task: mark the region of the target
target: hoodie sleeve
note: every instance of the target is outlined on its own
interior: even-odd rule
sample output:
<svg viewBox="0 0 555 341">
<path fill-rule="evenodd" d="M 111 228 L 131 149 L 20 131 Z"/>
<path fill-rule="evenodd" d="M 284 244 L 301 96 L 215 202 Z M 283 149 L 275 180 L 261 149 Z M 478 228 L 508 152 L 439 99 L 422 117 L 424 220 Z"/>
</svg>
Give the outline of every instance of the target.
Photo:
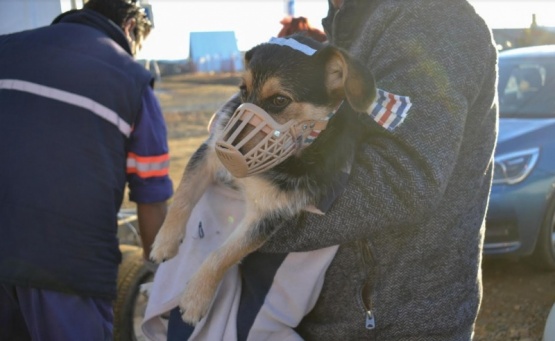
<svg viewBox="0 0 555 341">
<path fill-rule="evenodd" d="M 409 109 L 390 108 L 394 115 L 404 115 L 401 122 L 392 127 L 384 125 L 377 114 L 368 118 L 368 136 L 357 152 L 346 190 L 338 197 L 325 216 L 304 213 L 293 221 L 286 221 L 262 250 L 267 252 L 311 250 L 368 238 L 384 232 L 401 233 L 436 214 L 439 204 L 446 200 L 445 193 L 455 167 L 482 167 L 478 165 L 460 164 L 461 144 L 468 139 L 470 130 L 487 132 L 488 136 L 480 138 L 484 144 L 493 145 L 495 138 L 494 129 L 485 128 L 485 117 L 495 114 L 496 68 L 497 54 L 488 28 L 469 6 L 463 8 L 464 12 L 454 9 L 451 3 L 434 2 L 424 6 L 419 1 L 401 6 L 394 2 L 396 7 L 382 13 L 377 10 L 369 19 L 350 49 L 374 72 L 377 85 L 389 95 L 407 98 L 411 104 Z M 389 23 L 380 33 L 380 23 L 372 22 L 372 16 Z"/>
</svg>

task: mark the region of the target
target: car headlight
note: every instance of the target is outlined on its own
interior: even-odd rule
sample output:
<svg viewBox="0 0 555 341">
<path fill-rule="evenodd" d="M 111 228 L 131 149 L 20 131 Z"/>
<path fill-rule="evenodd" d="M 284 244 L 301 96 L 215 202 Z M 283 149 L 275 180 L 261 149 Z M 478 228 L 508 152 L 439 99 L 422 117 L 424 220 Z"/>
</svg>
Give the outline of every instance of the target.
<svg viewBox="0 0 555 341">
<path fill-rule="evenodd" d="M 510 184 L 509 185 L 518 183 L 522 181 L 527 177 L 534 167 L 539 157 L 540 149 L 539 147 L 501 155 L 495 157 L 494 174 L 493 183 L 496 184 Z"/>
</svg>

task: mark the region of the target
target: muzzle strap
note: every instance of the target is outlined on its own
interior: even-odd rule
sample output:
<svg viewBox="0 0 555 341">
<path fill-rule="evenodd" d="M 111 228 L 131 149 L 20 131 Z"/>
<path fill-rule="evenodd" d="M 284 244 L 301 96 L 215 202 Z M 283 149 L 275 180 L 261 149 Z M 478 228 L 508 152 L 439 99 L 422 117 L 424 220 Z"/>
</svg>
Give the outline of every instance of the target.
<svg viewBox="0 0 555 341">
<path fill-rule="evenodd" d="M 311 129 L 310 133 L 305 137 L 302 143 L 303 147 L 307 146 L 314 142 L 314 141 L 319 135 L 323 130 L 325 130 L 329 121 L 337 112 L 343 103 L 345 101 L 341 101 L 333 111 L 329 113 L 325 120 L 316 121 L 312 121 L 309 125 Z"/>
</svg>

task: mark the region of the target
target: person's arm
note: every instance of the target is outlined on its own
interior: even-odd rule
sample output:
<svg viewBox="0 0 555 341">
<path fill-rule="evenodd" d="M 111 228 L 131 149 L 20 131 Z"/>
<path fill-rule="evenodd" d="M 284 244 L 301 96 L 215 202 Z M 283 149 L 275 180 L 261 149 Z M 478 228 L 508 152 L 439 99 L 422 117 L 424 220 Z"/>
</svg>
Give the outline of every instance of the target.
<svg viewBox="0 0 555 341">
<path fill-rule="evenodd" d="M 433 215 L 444 198 L 445 190 L 458 159 L 461 143 L 467 127 L 477 127 L 492 107 L 483 109 L 483 115 L 470 125 L 467 121 L 473 102 L 486 91 L 493 107 L 496 77 L 496 52 L 485 26 L 480 26 L 478 20 L 472 20 L 470 27 L 456 27 L 464 22 L 438 16 L 431 8 L 407 9 L 408 4 L 392 16 L 388 27 L 377 40 L 359 44 L 367 65 L 373 71 L 378 87 L 396 94 L 410 97 L 412 104 L 403 123 L 392 130 L 387 130 L 372 120 L 368 119 L 368 137 L 357 152 L 347 187 L 324 216 L 306 213 L 291 221 L 285 222 L 268 243 L 262 247 L 262 251 L 277 252 L 306 251 L 368 238 L 386 229 L 400 233 L 403 228 L 413 226 Z M 488 139 L 496 139 L 492 131 Z"/>
<path fill-rule="evenodd" d="M 167 210 L 167 202 L 159 202 L 157 203 L 137 203 L 137 210 L 138 222 L 143 249 L 143 254 L 145 259 L 149 258 L 151 247 L 158 232 L 165 218 Z"/>
<path fill-rule="evenodd" d="M 169 150 L 167 142 L 167 132 L 165 122 L 159 105 L 151 88 L 147 88 L 143 94 L 141 111 L 135 123 L 128 148 L 127 171 L 127 179 L 129 187 L 129 199 L 137 204 L 137 211 L 139 228 L 145 259 L 148 259 L 153 241 L 164 220 L 167 206 L 166 202 L 173 193 L 173 185 L 169 175 Z"/>
</svg>

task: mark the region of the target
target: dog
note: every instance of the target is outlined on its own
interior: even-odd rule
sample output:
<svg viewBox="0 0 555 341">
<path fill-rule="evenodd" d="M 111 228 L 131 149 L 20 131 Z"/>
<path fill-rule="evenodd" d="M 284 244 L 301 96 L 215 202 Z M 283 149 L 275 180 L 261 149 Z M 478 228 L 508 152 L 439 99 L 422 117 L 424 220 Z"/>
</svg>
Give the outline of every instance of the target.
<svg viewBox="0 0 555 341">
<path fill-rule="evenodd" d="M 193 208 L 209 184 L 216 180 L 236 186 L 244 196 L 247 205 L 244 218 L 223 244 L 206 258 L 188 283 L 179 304 L 183 320 L 194 326 L 207 312 L 221 280 L 226 271 L 250 253 L 260 248 L 280 226 L 282 222 L 299 214 L 307 207 L 316 205 L 328 192 L 333 181 L 352 157 L 366 130 L 362 122 L 376 95 L 375 83 L 371 73 L 345 51 L 332 45 L 325 45 L 300 34 L 284 38 L 274 38 L 269 42 L 258 45 L 244 54 L 245 69 L 240 86 L 241 105 L 235 111 L 217 117 L 210 136 L 191 157 L 169 208 L 167 216 L 153 244 L 150 258 L 158 263 L 175 256 L 185 235 L 186 224 Z"/>
</svg>

